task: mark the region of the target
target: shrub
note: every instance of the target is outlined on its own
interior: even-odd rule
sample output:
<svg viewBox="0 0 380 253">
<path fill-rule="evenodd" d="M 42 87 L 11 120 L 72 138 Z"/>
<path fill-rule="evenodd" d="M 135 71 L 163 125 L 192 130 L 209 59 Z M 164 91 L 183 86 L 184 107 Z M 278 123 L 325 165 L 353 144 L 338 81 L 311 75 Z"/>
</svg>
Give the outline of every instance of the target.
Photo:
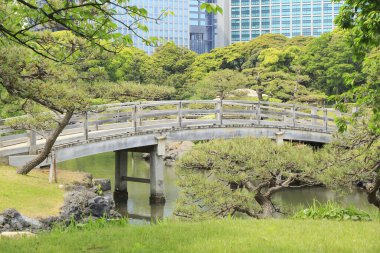
<svg viewBox="0 0 380 253">
<path fill-rule="evenodd" d="M 370 221 L 371 219 L 370 215 L 364 211 L 356 208 L 352 206 L 345 208 L 341 207 L 336 203 L 328 201 L 328 202 L 324 204 L 314 201 L 310 207 L 300 211 L 295 214 L 293 218 L 300 219 L 319 219 L 338 220 L 342 220 L 365 221 Z"/>
</svg>

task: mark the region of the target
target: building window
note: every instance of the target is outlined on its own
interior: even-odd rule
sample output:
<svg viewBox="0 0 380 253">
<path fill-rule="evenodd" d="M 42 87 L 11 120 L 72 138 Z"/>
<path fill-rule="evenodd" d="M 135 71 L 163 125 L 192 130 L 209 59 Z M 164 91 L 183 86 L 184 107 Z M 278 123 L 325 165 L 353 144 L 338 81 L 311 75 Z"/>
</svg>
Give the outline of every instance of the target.
<svg viewBox="0 0 380 253">
<path fill-rule="evenodd" d="M 321 14 L 322 12 L 322 5 L 318 5 L 314 4 L 313 7 L 313 12 L 314 16 L 316 14 Z"/>
<path fill-rule="evenodd" d="M 252 27 L 252 29 L 259 29 L 260 27 L 260 19 L 252 19 L 251 25 Z"/>
<path fill-rule="evenodd" d="M 232 19 L 231 24 L 231 28 L 234 30 L 240 29 L 240 20 L 238 19 Z"/>
<path fill-rule="evenodd" d="M 240 32 L 238 31 L 232 31 L 232 41 L 237 42 L 235 41 L 240 41 Z"/>
<path fill-rule="evenodd" d="M 201 33 L 191 33 L 190 36 L 190 40 L 203 40 L 203 34 Z"/>
<path fill-rule="evenodd" d="M 231 12 L 232 17 L 240 17 L 240 8 L 233 8 L 232 7 Z"/>
<path fill-rule="evenodd" d="M 261 16 L 270 16 L 270 10 L 269 6 L 262 6 L 261 12 Z"/>
<path fill-rule="evenodd" d="M 260 36 L 260 31 L 258 30 L 253 30 L 251 34 L 252 35 L 252 39 L 257 37 Z"/>
<path fill-rule="evenodd" d="M 280 6 L 273 6 L 271 7 L 272 15 L 273 16 L 280 16 L 280 12 L 281 12 Z"/>
<path fill-rule="evenodd" d="M 296 17 L 294 18 L 293 16 L 292 21 L 292 25 L 294 26 L 302 24 L 301 23 L 301 18 L 300 17 Z"/>
<path fill-rule="evenodd" d="M 251 10 L 251 16 L 254 17 L 259 17 L 260 15 L 260 7 L 252 7 Z"/>
<path fill-rule="evenodd" d="M 272 27 L 277 28 L 279 28 L 281 25 L 281 18 L 272 18 Z"/>
<path fill-rule="evenodd" d="M 241 28 L 244 29 L 249 29 L 250 27 L 250 20 L 248 19 L 243 19 L 241 22 Z"/>
<path fill-rule="evenodd" d="M 288 28 L 290 27 L 290 17 L 286 17 L 282 19 L 282 26 Z"/>
<path fill-rule="evenodd" d="M 286 29 L 286 30 L 283 29 L 281 33 L 283 35 L 289 37 L 290 35 L 290 30 Z"/>
<path fill-rule="evenodd" d="M 250 31 L 242 31 L 242 36 L 241 34 L 242 41 L 249 41 L 250 39 Z"/>
<path fill-rule="evenodd" d="M 249 17 L 250 15 L 250 8 L 248 7 L 242 7 L 241 12 L 241 16 L 244 17 Z"/>
<path fill-rule="evenodd" d="M 250 5 L 250 0 L 241 0 L 241 5 Z"/>
<path fill-rule="evenodd" d="M 286 5 L 288 6 L 284 6 L 283 4 L 282 9 L 282 16 L 289 16 L 290 14 L 290 6 Z"/>
<path fill-rule="evenodd" d="M 234 6 L 239 6 L 240 4 L 240 0 L 231 0 L 231 5 Z"/>
<path fill-rule="evenodd" d="M 263 18 L 261 21 L 261 27 L 264 28 L 270 28 L 270 19 L 267 18 Z"/>
<path fill-rule="evenodd" d="M 303 29 L 302 30 L 302 35 L 307 36 L 311 36 L 311 29 L 309 28 L 305 28 Z"/>
</svg>

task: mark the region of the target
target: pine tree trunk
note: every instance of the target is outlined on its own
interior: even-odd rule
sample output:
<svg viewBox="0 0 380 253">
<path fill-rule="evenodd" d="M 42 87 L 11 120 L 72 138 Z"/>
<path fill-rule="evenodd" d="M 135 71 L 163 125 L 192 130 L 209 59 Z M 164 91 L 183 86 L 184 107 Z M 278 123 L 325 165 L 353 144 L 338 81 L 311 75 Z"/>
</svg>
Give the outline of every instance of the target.
<svg viewBox="0 0 380 253">
<path fill-rule="evenodd" d="M 260 206 L 261 206 L 262 212 L 260 216 L 263 218 L 266 218 L 273 217 L 273 216 L 276 211 L 274 206 L 271 200 L 260 193 L 258 193 L 255 195 L 255 199 Z"/>
<path fill-rule="evenodd" d="M 369 203 L 377 207 L 379 210 L 380 212 L 380 198 L 378 194 L 378 191 L 380 191 L 380 174 L 376 179 L 375 183 L 370 185 L 369 187 L 366 187 L 367 193 L 367 198 Z"/>
<path fill-rule="evenodd" d="M 16 173 L 25 175 L 27 174 L 37 166 L 43 162 L 48 156 L 58 137 L 69 122 L 74 113 L 73 111 L 67 111 L 62 120 L 59 122 L 57 127 L 52 132 L 46 140 L 44 147 L 41 153 L 35 158 L 22 167 L 22 168 L 16 171 L 18 172 Z"/>
</svg>

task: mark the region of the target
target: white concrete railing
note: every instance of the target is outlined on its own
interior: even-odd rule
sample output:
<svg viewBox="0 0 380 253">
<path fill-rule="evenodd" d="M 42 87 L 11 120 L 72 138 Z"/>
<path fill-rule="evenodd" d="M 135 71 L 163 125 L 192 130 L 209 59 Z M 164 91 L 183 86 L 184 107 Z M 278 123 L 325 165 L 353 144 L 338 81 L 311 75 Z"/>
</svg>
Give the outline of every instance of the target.
<svg viewBox="0 0 380 253">
<path fill-rule="evenodd" d="M 221 100 L 190 100 L 186 101 L 164 101 L 142 102 L 111 104 L 93 107 L 91 111 L 81 114 L 74 115 L 69 124 L 60 136 L 74 136 L 79 140 L 88 140 L 91 133 L 112 131 L 129 132 L 141 132 L 169 128 L 181 128 L 195 126 L 217 125 L 221 126 L 234 125 L 254 125 L 284 128 L 302 128 L 314 131 L 329 133 L 336 131 L 334 119 L 342 116 L 342 113 L 333 109 L 291 104 L 266 102 Z M 37 141 L 43 139 L 43 137 L 31 131 L 20 133 L 6 126 L 5 122 L 10 119 L 0 120 L 0 135 L 7 134 L 0 138 L 0 148 L 25 143 L 31 147 L 36 146 Z M 28 152 L 33 153 L 33 147 Z M 74 141 L 71 137 L 70 142 Z"/>
</svg>

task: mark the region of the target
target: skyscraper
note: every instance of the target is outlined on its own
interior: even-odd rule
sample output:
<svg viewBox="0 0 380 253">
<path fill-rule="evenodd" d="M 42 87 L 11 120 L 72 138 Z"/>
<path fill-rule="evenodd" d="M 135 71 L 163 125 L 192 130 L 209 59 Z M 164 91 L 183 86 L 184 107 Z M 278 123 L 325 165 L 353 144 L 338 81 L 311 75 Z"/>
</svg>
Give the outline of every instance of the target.
<svg viewBox="0 0 380 253">
<path fill-rule="evenodd" d="M 208 52 L 215 47 L 216 23 L 216 16 L 212 13 L 208 13 L 204 10 L 201 10 L 200 7 L 201 3 L 196 0 L 190 0 L 190 49 L 200 54 Z M 207 0 L 208 3 L 215 3 L 215 0 Z"/>
<path fill-rule="evenodd" d="M 231 42 L 248 41 L 266 33 L 282 34 L 288 37 L 301 35 L 308 36 L 318 36 L 325 32 L 331 31 L 334 27 L 334 19 L 338 13 L 342 3 L 331 3 L 331 0 L 230 0 L 230 16 Z"/>
<path fill-rule="evenodd" d="M 165 0 L 130 0 L 129 5 L 135 5 L 140 8 L 145 8 L 148 12 L 148 16 L 154 18 L 158 18 L 163 11 L 168 10 L 174 12 L 175 15 L 171 15 L 163 17 L 159 20 L 149 19 L 139 21 L 147 26 L 149 30 L 148 33 L 139 32 L 143 38 L 156 37 L 164 41 L 170 41 L 175 43 L 176 45 L 189 48 L 189 36 L 190 32 L 189 21 L 189 0 L 173 0 L 169 1 Z M 155 48 L 145 44 L 143 40 L 138 36 L 132 33 L 132 37 L 135 46 L 145 51 L 149 54 L 154 52 Z M 128 24 L 132 24 L 135 20 L 128 15 L 121 15 L 122 21 Z M 119 24 L 118 31 L 123 34 L 131 33 L 127 28 Z M 121 13 L 119 14 L 124 14 L 121 10 L 115 9 Z"/>
</svg>

